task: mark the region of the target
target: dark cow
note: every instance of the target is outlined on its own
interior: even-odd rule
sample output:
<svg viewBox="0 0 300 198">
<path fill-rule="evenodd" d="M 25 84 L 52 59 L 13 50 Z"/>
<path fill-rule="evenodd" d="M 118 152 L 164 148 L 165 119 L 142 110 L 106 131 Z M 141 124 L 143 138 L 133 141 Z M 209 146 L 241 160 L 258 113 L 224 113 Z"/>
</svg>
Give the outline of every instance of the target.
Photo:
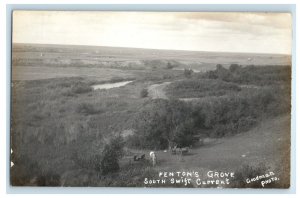
<svg viewBox="0 0 300 198">
<path fill-rule="evenodd" d="M 139 155 L 134 155 L 133 159 L 134 161 L 138 161 L 145 160 L 145 154 L 140 155 L 138 156 Z"/>
</svg>

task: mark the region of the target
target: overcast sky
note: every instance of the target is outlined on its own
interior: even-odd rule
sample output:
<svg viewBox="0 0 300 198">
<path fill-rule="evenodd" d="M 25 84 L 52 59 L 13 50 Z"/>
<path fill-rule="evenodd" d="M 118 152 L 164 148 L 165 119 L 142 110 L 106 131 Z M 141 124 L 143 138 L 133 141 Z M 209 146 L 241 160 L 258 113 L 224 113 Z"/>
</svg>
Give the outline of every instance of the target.
<svg viewBox="0 0 300 198">
<path fill-rule="evenodd" d="M 77 12 L 71 11 L 67 12 L 47 11 L 15 11 L 13 15 L 13 43 L 20 43 L 66 44 L 106 46 L 164 49 L 235 52 L 274 53 L 291 54 L 291 16 L 286 13 L 234 13 L 176 12 Z"/>
</svg>

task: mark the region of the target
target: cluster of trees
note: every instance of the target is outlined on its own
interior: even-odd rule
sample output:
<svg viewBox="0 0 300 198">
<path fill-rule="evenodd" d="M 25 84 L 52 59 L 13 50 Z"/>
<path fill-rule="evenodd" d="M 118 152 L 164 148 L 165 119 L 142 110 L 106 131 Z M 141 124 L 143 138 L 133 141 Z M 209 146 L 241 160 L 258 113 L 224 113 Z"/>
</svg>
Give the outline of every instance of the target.
<svg viewBox="0 0 300 198">
<path fill-rule="evenodd" d="M 266 85 L 277 83 L 291 81 L 291 66 L 254 66 L 252 65 L 243 67 L 237 64 L 231 64 L 229 68 L 227 69 L 219 63 L 215 70 L 206 72 L 204 75 L 205 78 L 216 79 L 220 79 L 227 82 L 233 82 L 237 83 L 246 84 Z"/>
<path fill-rule="evenodd" d="M 192 112 L 189 106 L 183 102 L 176 100 L 167 100 L 159 99 L 150 101 L 144 106 L 143 110 L 138 113 L 136 120 L 136 126 L 137 132 L 133 135 L 129 137 L 128 142 L 129 146 L 138 148 L 157 149 L 164 149 L 168 148 L 174 144 L 181 146 L 189 146 L 193 140 L 194 130 L 191 129 L 194 125 L 194 121 L 192 117 Z"/>
<path fill-rule="evenodd" d="M 239 95 L 229 95 L 225 97 L 219 98 L 212 100 L 208 100 L 201 102 L 195 106 L 194 111 L 199 111 L 204 120 L 203 122 L 204 124 L 201 129 L 206 129 L 210 131 L 209 136 L 217 137 L 221 137 L 234 134 L 243 132 L 248 130 L 256 124 L 257 122 L 266 117 L 271 117 L 290 112 L 290 97 L 285 91 L 285 93 L 278 90 L 278 93 L 271 89 L 262 89 L 258 90 L 240 93 Z M 283 94 L 279 96 L 276 95 L 279 93 Z"/>
</svg>

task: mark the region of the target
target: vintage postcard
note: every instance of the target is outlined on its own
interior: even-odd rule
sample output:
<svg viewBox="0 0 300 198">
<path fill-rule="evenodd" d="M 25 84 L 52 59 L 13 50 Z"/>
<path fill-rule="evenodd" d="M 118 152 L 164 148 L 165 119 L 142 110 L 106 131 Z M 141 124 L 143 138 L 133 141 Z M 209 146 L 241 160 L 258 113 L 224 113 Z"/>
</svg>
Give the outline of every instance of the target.
<svg viewBox="0 0 300 198">
<path fill-rule="evenodd" d="M 19 10 L 12 13 L 12 56 L 10 158 L 10 185 L 15 186 L 126 187 L 193 188 L 290 188 L 291 110 L 291 78 L 292 18 L 290 13 L 254 12 L 147 12 L 93 11 L 26 11 Z"/>
</svg>

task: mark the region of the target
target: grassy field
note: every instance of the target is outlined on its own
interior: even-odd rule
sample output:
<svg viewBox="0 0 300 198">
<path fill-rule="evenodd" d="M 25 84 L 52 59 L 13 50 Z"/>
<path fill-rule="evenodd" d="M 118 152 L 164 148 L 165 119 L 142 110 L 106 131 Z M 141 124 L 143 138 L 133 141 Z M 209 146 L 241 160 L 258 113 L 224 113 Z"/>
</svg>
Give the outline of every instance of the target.
<svg viewBox="0 0 300 198">
<path fill-rule="evenodd" d="M 144 178 L 155 178 L 160 171 L 179 171 L 196 170 L 204 174 L 207 170 L 222 171 L 239 171 L 245 164 L 249 164 L 259 171 L 274 171 L 280 178 L 282 182 L 276 183 L 277 187 L 286 187 L 289 183 L 289 165 L 290 125 L 290 67 L 282 67 L 288 63 L 288 57 L 280 55 L 236 54 L 179 51 L 135 49 L 102 47 L 42 45 L 18 45 L 13 46 L 12 85 L 12 96 L 11 147 L 13 151 L 11 159 L 15 164 L 11 169 L 11 184 L 19 186 L 28 185 L 53 186 L 144 186 Z M 170 133 L 178 133 L 173 142 L 187 135 L 206 135 L 203 146 L 196 141 L 187 156 L 172 155 L 169 150 L 160 149 L 154 145 L 148 145 L 157 151 L 158 165 L 152 168 L 148 157 L 150 149 L 131 146 L 133 141 L 148 141 L 142 134 L 150 138 L 159 138 L 161 148 L 165 146 L 169 137 L 164 134 L 168 129 Z M 123 136 L 125 143 L 123 156 L 119 160 L 120 170 L 106 175 L 101 175 L 98 169 L 104 148 L 111 138 L 119 135 Z M 104 90 L 93 90 L 92 85 L 119 82 L 128 80 L 133 81 L 125 86 Z M 181 71 L 172 68 L 190 68 L 208 72 L 193 73 L 188 77 Z M 133 162 L 133 156 L 137 154 L 146 154 L 146 160 L 142 162 Z M 234 62 L 244 66 L 239 70 L 232 71 L 229 66 Z M 198 187 L 194 183 L 190 186 L 166 185 L 170 187 Z M 127 133 L 137 135 L 137 139 L 130 139 Z M 216 69 L 216 63 L 225 66 L 220 70 Z M 252 64 L 258 67 L 245 67 Z M 264 164 L 264 168 L 259 168 L 260 164 Z M 249 56 L 254 57 L 249 63 Z M 271 64 L 279 66 L 263 66 Z"/>
<path fill-rule="evenodd" d="M 191 68 L 198 71 L 214 70 L 216 64 L 222 63 L 225 67 L 229 67 L 232 63 L 243 65 L 290 65 L 290 56 L 285 55 L 267 54 L 226 53 L 206 52 L 181 51 L 126 48 L 108 47 L 74 46 L 19 44 L 13 44 L 12 64 L 14 65 L 12 75 L 13 80 L 21 80 L 40 79 L 58 77 L 83 76 L 104 78 L 108 76 L 125 76 L 132 75 L 132 70 L 135 76 L 137 70 L 174 69 L 178 69 Z M 90 68 L 86 70 L 78 69 L 84 66 Z M 121 71 L 111 69 L 122 69 Z"/>
</svg>

